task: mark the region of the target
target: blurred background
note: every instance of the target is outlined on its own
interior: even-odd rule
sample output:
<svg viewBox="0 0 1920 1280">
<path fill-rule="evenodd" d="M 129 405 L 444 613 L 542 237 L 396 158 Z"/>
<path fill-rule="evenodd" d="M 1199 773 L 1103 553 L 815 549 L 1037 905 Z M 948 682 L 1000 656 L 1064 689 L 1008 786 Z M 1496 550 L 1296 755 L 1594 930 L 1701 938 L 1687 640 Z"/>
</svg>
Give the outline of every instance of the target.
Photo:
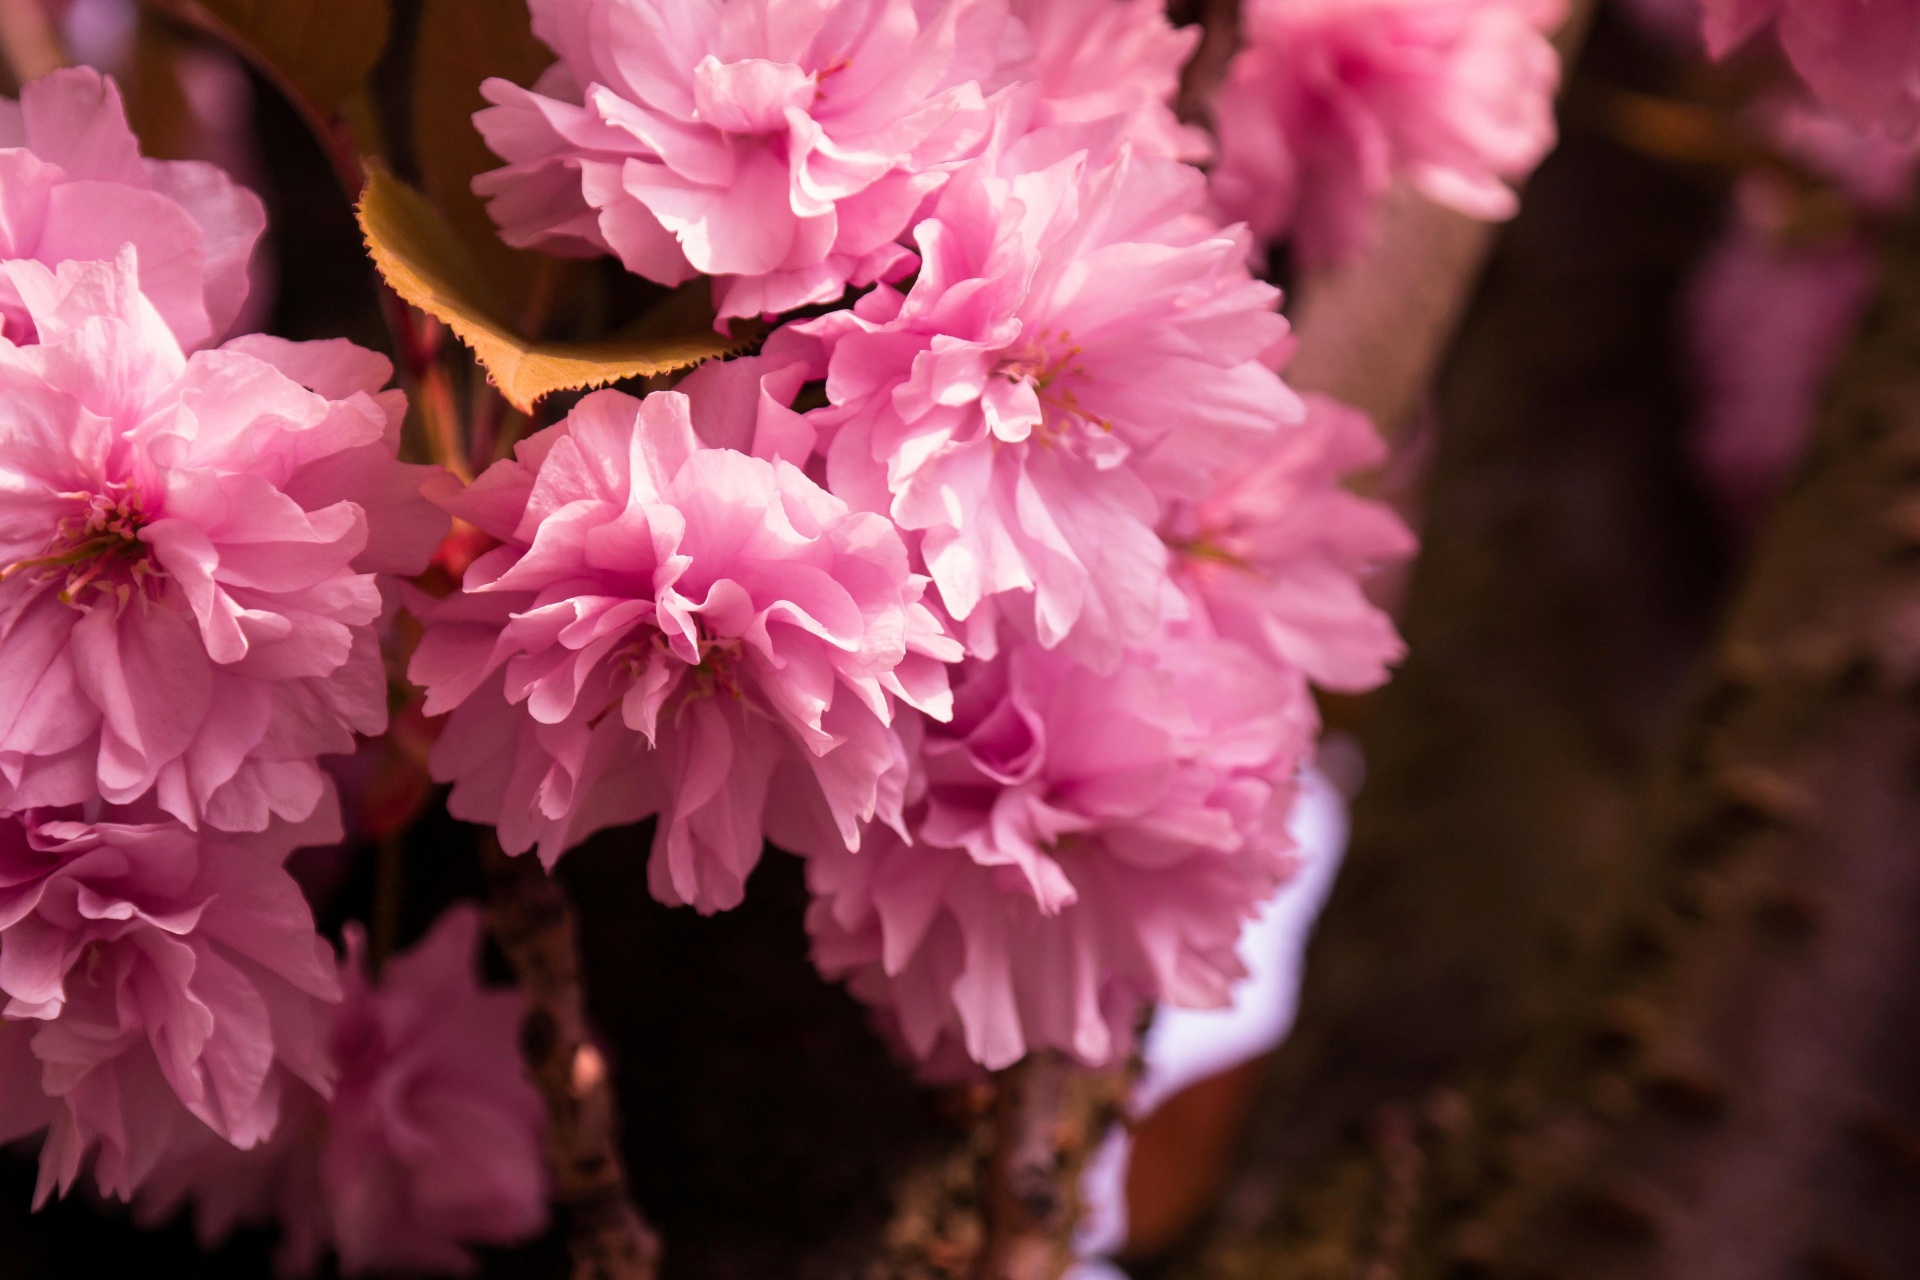
<svg viewBox="0 0 1920 1280">
<path fill-rule="evenodd" d="M 1920 271 L 1902 230 L 1912 153 L 1852 132 L 1811 105 L 1770 46 L 1710 63 L 1687 0 L 1608 0 L 1570 31 L 1559 144 L 1527 186 L 1515 221 L 1487 230 L 1426 208 L 1390 215 L 1441 246 L 1433 361 L 1402 388 L 1357 357 L 1303 351 L 1299 378 L 1371 407 L 1394 451 L 1368 485 L 1398 505 L 1423 538 L 1418 561 L 1378 589 L 1400 619 L 1412 656 L 1382 692 L 1324 703 L 1330 737 L 1297 819 L 1309 864 L 1242 944 L 1256 977 L 1231 1013 L 1165 1018 L 1152 1029 L 1127 1136 L 1088 1151 L 1083 1277 L 1600 1276 L 1920 1276 L 1920 952 L 1913 673 L 1899 625 L 1849 632 L 1843 621 L 1912 592 L 1920 516 L 1884 517 L 1920 479 L 1920 447 L 1898 445 L 1920 410 Z M 636 1201 L 666 1239 L 668 1280 L 958 1277 L 979 1213 L 968 1197 L 985 1103 L 977 1090 L 918 1088 L 843 990 L 821 982 L 808 961 L 800 864 L 764 859 L 743 908 L 708 919 L 657 904 L 636 872 L 651 836 L 647 828 L 602 833 L 557 867 L 579 911 L 593 1015 L 613 1059 Z M 72 54 L 118 75 L 149 154 L 215 160 L 262 193 L 271 219 L 250 324 L 290 337 L 389 341 L 351 207 L 302 121 L 237 59 L 129 0 L 72 0 L 55 11 Z M 471 830 L 446 818 L 418 766 L 417 719 L 339 768 L 367 831 L 410 830 L 401 885 L 379 840 L 299 856 L 325 932 L 360 917 L 404 947 L 451 901 L 484 893 Z M 31 1159 L 0 1156 L 0 1277 L 255 1277 L 270 1274 L 271 1241 L 246 1235 L 203 1255 L 184 1223 L 144 1225 L 82 1193 L 30 1215 Z M 1307 305 L 1398 311 L 1401 297 L 1369 297 L 1366 263 L 1338 279 L 1278 280 Z M 1852 429 L 1911 451 L 1837 482 L 1818 463 Z M 488 1277 L 563 1275 L 566 1250 L 554 1239 L 486 1258 Z M 579 304 L 604 316 L 632 306 L 618 270 L 587 271 Z"/>
</svg>

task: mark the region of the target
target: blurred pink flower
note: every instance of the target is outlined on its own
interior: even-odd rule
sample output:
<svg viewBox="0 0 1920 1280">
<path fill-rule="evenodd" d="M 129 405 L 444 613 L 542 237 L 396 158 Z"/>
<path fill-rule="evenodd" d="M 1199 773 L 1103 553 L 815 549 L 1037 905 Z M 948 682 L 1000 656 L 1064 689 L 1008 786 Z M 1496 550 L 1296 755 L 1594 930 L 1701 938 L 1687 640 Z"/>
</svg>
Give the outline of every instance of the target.
<svg viewBox="0 0 1920 1280">
<path fill-rule="evenodd" d="M 249 260 L 266 223 L 262 203 L 213 164 L 142 159 L 113 80 L 83 67 L 59 70 L 25 86 L 19 102 L 0 101 L 0 260 L 29 259 L 52 267 L 64 262 L 113 259 L 125 243 L 138 248 L 142 286 L 181 347 L 189 351 L 220 340 L 237 316 L 249 291 Z M 17 344 L 34 340 L 34 320 L 12 281 L 0 275 L 0 334 Z"/>
<path fill-rule="evenodd" d="M 327 1101 L 303 1083 L 281 1076 L 281 1118 L 271 1138 L 248 1149 L 236 1148 L 202 1125 L 194 1125 L 179 1132 L 141 1185 L 132 1206 L 136 1222 L 147 1228 L 159 1227 L 190 1205 L 196 1238 L 208 1253 L 218 1249 L 238 1228 L 278 1226 L 280 1235 L 274 1254 L 274 1271 L 282 1277 L 304 1277 L 316 1271 L 331 1242 L 332 1227 L 320 1179 L 318 1155 L 326 1140 Z"/>
<path fill-rule="evenodd" d="M 1179 122 L 1172 109 L 1182 70 L 1200 37 L 1198 25 L 1176 29 L 1168 22 L 1164 0 L 1015 0 L 1012 11 L 1025 22 L 1035 47 L 1034 71 L 1039 99 L 1032 121 L 1036 126 L 1088 123 L 1114 117 L 1125 118 L 1125 133 L 1137 154 L 1204 162 L 1213 150 L 1206 130 Z"/>
<path fill-rule="evenodd" d="M 1835 184 L 1850 199 L 1868 211 L 1883 213 L 1897 211 L 1911 196 L 1916 165 L 1920 160 L 1920 139 L 1897 141 L 1875 127 L 1858 124 L 1831 107 L 1797 98 L 1763 102 L 1756 111 L 1759 127 L 1777 149 Z M 1747 194 L 1741 203 L 1751 207 L 1754 198 Z M 1750 208 L 1748 218 L 1763 211 Z"/>
<path fill-rule="evenodd" d="M 1526 176 L 1555 142 L 1552 98 L 1559 79 L 1559 58 L 1546 36 L 1564 17 L 1564 0 L 1252 0 L 1242 14 L 1246 39 L 1212 105 L 1220 156 L 1213 170 L 1213 193 L 1225 216 L 1244 220 L 1267 241 L 1290 238 L 1298 261 L 1312 267 L 1364 250 L 1371 236 L 1374 206 L 1399 176 L 1431 200 L 1484 220 L 1510 218 L 1518 203 L 1506 181 Z"/>
<path fill-rule="evenodd" d="M 1747 172 L 1735 187 L 1728 228 L 1697 265 L 1684 303 L 1699 407 L 1693 444 L 1703 472 L 1738 535 L 1750 533 L 1804 452 L 1832 368 L 1860 323 L 1872 291 L 1876 253 L 1871 218 L 1816 241 L 1794 226 L 1805 197 L 1777 175 L 1763 169 Z M 1894 141 L 1876 127 L 1857 124 L 1834 109 L 1796 97 L 1762 102 L 1753 113 L 1753 122 L 1774 147 L 1830 182 L 1855 206 L 1870 214 L 1891 215 L 1909 199 L 1920 143 Z"/>
<path fill-rule="evenodd" d="M 1736 225 L 1697 267 L 1685 304 L 1700 405 L 1693 444 L 1706 478 L 1737 529 L 1749 530 L 1764 512 L 1802 454 L 1832 367 L 1858 326 L 1875 279 L 1875 255 L 1865 244 L 1847 243 L 1812 249 L 1783 245 L 1751 227 Z"/>
<path fill-rule="evenodd" d="M 1244 970 L 1235 950 L 1241 928 L 1293 869 L 1285 823 L 1296 771 L 1318 725 L 1303 680 L 1228 642 L 1167 637 L 1104 676 L 1029 643 L 1011 642 L 993 662 L 970 662 L 957 682 L 952 725 L 927 724 L 908 817 L 913 844 L 876 826 L 858 853 L 823 851 L 806 862 L 814 902 L 807 917 L 817 965 L 881 1010 L 914 1058 L 939 1060 L 956 1043 L 985 1068 L 1004 1068 L 1033 1048 L 1054 1047 L 1094 1065 L 1129 1052 L 1135 1019 L 1147 1001 L 1202 1008 L 1221 1007 Z"/>
<path fill-rule="evenodd" d="M 474 1268 L 465 1244 L 510 1244 L 538 1234 L 546 1223 L 546 1176 L 542 1155 L 543 1105 L 526 1075 L 517 1047 L 524 1002 L 518 990 L 485 991 L 475 981 L 482 922 L 477 908 L 461 904 L 446 911 L 418 945 L 388 962 L 379 986 L 369 984 L 365 940 L 357 926 L 348 926 L 343 1000 L 331 1038 L 339 1079 L 328 1112 L 326 1142 L 320 1156 L 320 1175 L 343 1272 L 425 1271 L 466 1273 Z"/>
<path fill-rule="evenodd" d="M 1742 44 L 1771 22 L 1776 24 L 1780 43 L 1797 71 L 1818 95 L 1862 125 L 1876 126 L 1897 139 L 1910 139 L 1920 127 L 1920 9 L 1909 0 L 1703 0 L 1705 36 L 1710 53 L 1719 58 Z"/>
<path fill-rule="evenodd" d="M 634 273 L 667 284 L 712 274 L 719 317 L 769 314 L 837 299 L 846 288 L 910 271 L 912 255 L 895 243 L 924 197 L 941 183 L 945 166 L 980 146 L 991 123 L 982 94 L 1006 77 L 1000 66 L 1025 54 L 1025 34 L 1008 19 L 1003 0 L 577 0 L 532 0 L 534 30 L 560 58 L 530 92 L 498 78 L 482 85 L 493 106 L 474 117 L 488 144 L 508 164 L 475 180 L 508 244 L 562 251 L 612 251 Z"/>
<path fill-rule="evenodd" d="M 404 397 L 379 390 L 391 373 L 386 359 L 339 340 L 301 344 L 255 335 L 188 357 L 140 290 L 136 248 L 126 245 L 115 262 L 63 263 L 56 273 L 31 260 L 0 263 L 37 330 L 39 343 L 18 348 L 0 339 L 0 812 L 104 799 L 129 804 L 151 791 L 162 808 L 189 825 L 260 831 L 274 817 L 303 820 L 321 800 L 325 782 L 316 755 L 353 750 L 353 732 L 380 733 L 386 722 L 386 686 L 372 625 L 382 608 L 375 572 L 418 572 L 449 523 L 420 493 L 446 480 L 439 470 L 395 462 Z"/>
<path fill-rule="evenodd" d="M 317 938 L 306 902 L 280 864 L 292 846 L 339 839 L 329 806 L 319 820 L 254 836 L 199 835 L 172 821 L 78 821 L 43 812 L 0 822 L 0 990 L 6 997 L 0 1031 L 0 1094 L 8 1099 L 0 1139 L 34 1129 L 34 1098 L 50 1130 L 42 1150 L 36 1204 L 70 1188 L 96 1144 L 95 1176 L 103 1193 L 128 1198 L 178 1136 L 205 1127 L 229 1143 L 249 1148 L 273 1132 L 278 1116 L 283 1072 L 324 1093 L 333 1077 L 325 1050 L 326 1003 L 340 999 L 331 949 Z"/>
<path fill-rule="evenodd" d="M 140 1197 L 141 1218 L 157 1224 L 191 1201 L 199 1239 L 213 1248 L 237 1227 L 279 1221 L 284 1233 L 276 1264 L 283 1275 L 310 1275 L 329 1244 L 338 1252 L 341 1272 L 470 1274 L 476 1266 L 467 1246 L 518 1244 L 545 1229 L 547 1180 L 542 1151 L 544 1108 L 521 1063 L 517 1039 L 525 1002 L 516 990 L 485 990 L 475 975 L 482 920 L 475 907 L 451 907 L 414 948 L 390 959 L 377 986 L 368 977 L 366 942 L 357 926 L 348 926 L 343 1000 L 333 1020 L 329 1046 L 339 1076 L 330 1102 L 289 1081 L 287 1115 L 273 1141 L 251 1151 L 239 1151 L 203 1132 L 171 1149 Z"/>
<path fill-rule="evenodd" d="M 1054 129 L 1028 134 L 994 162 L 982 161 L 958 172 L 915 233 L 923 264 L 909 293 L 879 286 L 849 309 L 790 327 L 768 342 L 768 359 L 799 353 L 825 371 L 828 406 L 807 415 L 823 442 L 829 488 L 856 507 L 887 513 L 916 543 L 948 614 L 963 623 L 973 653 L 992 654 L 999 615 L 1009 607 L 1047 648 L 1066 643 L 1085 661 L 1111 666 L 1127 643 L 1153 635 L 1166 599 L 1166 553 L 1154 530 L 1162 499 L 1200 499 L 1243 448 L 1299 416 L 1299 402 L 1264 362 L 1287 334 L 1274 289 L 1247 275 L 1243 238 L 1215 230 L 1199 214 L 1204 180 L 1189 166 L 1120 152 L 1104 162 L 1072 147 L 1083 131 Z"/>
<path fill-rule="evenodd" d="M 503 847 L 517 853 L 537 842 L 547 864 L 595 829 L 660 814 L 648 879 L 659 899 L 708 912 L 737 905 L 766 837 L 800 852 L 819 843 L 854 846 L 862 819 L 896 822 L 906 759 L 891 727 L 894 697 L 943 717 L 949 701 L 943 662 L 959 655 L 919 600 L 925 580 L 910 574 L 902 541 L 882 517 L 850 511 L 789 463 L 700 445 L 685 394 L 598 392 L 483 475 L 450 509 L 505 544 L 474 561 L 460 593 L 422 611 L 428 626 L 409 673 L 428 690 L 427 714 L 453 712 L 431 758 L 436 778 L 455 782 L 450 810 L 466 820 L 498 824 Z"/>
<path fill-rule="evenodd" d="M 1373 568 L 1411 556 L 1417 544 L 1403 523 L 1386 504 L 1359 497 L 1342 486 L 1342 476 L 1382 462 L 1386 451 L 1365 413 L 1321 395 L 1308 394 L 1306 420 L 1273 436 L 1266 449 L 1200 502 L 1180 505 L 1171 513 L 1165 535 L 1175 550 L 1176 577 L 1196 600 L 1212 632 L 1241 643 L 1326 688 L 1355 693 L 1381 684 L 1405 650 L 1390 618 L 1364 595 L 1363 582 Z"/>
</svg>

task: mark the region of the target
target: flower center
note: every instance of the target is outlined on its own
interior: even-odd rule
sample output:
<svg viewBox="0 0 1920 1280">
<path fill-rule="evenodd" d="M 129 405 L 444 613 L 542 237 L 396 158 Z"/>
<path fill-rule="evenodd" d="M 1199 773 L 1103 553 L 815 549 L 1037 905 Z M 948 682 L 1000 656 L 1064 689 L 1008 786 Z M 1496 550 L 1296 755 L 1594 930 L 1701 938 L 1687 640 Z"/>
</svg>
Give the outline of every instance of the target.
<svg viewBox="0 0 1920 1280">
<path fill-rule="evenodd" d="M 1173 552 L 1191 561 L 1219 564 L 1250 573 L 1259 572 L 1246 556 L 1229 544 L 1230 538 L 1217 537 L 1214 532 L 1204 532 L 1187 538 L 1171 534 L 1163 534 L 1161 540 Z"/>
<path fill-rule="evenodd" d="M 617 667 L 623 667 L 627 679 L 638 680 L 656 660 L 664 658 L 669 665 L 671 686 L 662 705 L 662 718 L 671 721 L 689 702 L 721 695 L 744 701 L 744 694 L 736 668 L 740 645 L 738 639 L 711 639 L 703 634 L 696 640 L 700 661 L 689 665 L 661 631 L 650 629 L 647 637 L 625 645 L 612 659 Z M 609 714 L 620 704 L 617 698 L 608 709 Z"/>
<path fill-rule="evenodd" d="M 710 640 L 703 637 L 699 643 L 701 661 L 688 672 L 689 696 L 707 697 L 722 693 L 737 698 L 742 695 L 735 666 L 739 645 L 736 640 Z"/>
<path fill-rule="evenodd" d="M 44 553 L 0 567 L 0 582 L 21 573 L 41 582 L 65 575 L 59 595 L 62 602 L 75 605 L 88 587 L 116 597 L 123 605 L 136 588 L 157 599 L 164 572 L 152 559 L 149 548 L 138 537 L 147 518 L 137 493 L 124 484 L 108 483 L 101 492 L 66 494 L 78 509 L 58 521 Z"/>
<path fill-rule="evenodd" d="M 843 55 L 829 65 L 813 73 L 812 78 L 814 82 L 814 101 L 818 102 L 825 94 L 829 81 L 849 68 L 851 64 L 850 56 Z"/>
<path fill-rule="evenodd" d="M 1026 382 L 1033 388 L 1043 413 L 1037 436 L 1042 444 L 1051 444 L 1089 429 L 1111 434 L 1113 423 L 1088 412 L 1078 401 L 1073 384 L 1087 378 L 1086 369 L 1077 361 L 1083 349 L 1072 341 L 1071 335 L 1063 331 L 1055 339 L 1051 330 L 1042 330 L 1036 338 L 1002 352 L 992 374 L 1014 383 Z"/>
</svg>

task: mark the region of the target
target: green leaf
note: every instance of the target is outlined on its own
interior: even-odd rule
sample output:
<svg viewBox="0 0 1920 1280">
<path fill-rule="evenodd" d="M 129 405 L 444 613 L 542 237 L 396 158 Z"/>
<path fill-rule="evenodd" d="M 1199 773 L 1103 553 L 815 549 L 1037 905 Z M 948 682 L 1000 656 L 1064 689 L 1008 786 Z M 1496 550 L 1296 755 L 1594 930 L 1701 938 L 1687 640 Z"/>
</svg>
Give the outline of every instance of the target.
<svg viewBox="0 0 1920 1280">
<path fill-rule="evenodd" d="M 461 236 L 478 264 L 520 314 L 536 291 L 539 274 L 559 268 L 558 261 L 504 245 L 482 203 L 470 190 L 471 178 L 502 163 L 486 147 L 470 117 L 487 105 L 479 87 L 488 77 L 501 77 L 526 87 L 552 62 L 552 53 L 533 36 L 526 0 L 424 0 L 415 43 L 412 110 L 415 150 L 422 190 Z"/>
<path fill-rule="evenodd" d="M 619 380 L 669 372 L 741 349 L 751 335 L 725 336 L 714 331 L 707 280 L 691 281 L 641 320 L 604 340 L 584 343 L 544 342 L 520 335 L 509 322 L 506 302 L 466 250 L 449 223 L 423 194 L 372 166 L 357 210 L 369 253 L 388 284 L 409 303 L 443 322 L 472 349 L 508 402 L 528 413 L 539 399 L 556 391 L 600 386 Z"/>
<path fill-rule="evenodd" d="M 145 0 L 150 8 L 214 33 L 299 99 L 301 104 L 319 121 L 330 119 L 345 99 L 363 82 L 379 58 L 387 40 L 390 14 L 388 0 Z"/>
</svg>

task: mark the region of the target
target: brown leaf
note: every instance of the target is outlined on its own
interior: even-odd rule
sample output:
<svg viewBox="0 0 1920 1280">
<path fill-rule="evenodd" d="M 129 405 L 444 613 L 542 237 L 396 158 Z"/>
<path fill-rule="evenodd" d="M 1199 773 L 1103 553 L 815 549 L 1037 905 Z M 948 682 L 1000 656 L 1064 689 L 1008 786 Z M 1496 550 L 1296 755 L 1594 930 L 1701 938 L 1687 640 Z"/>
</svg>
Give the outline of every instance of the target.
<svg viewBox="0 0 1920 1280">
<path fill-rule="evenodd" d="M 502 163 L 487 148 L 470 117 L 487 105 L 480 91 L 481 82 L 492 76 L 529 86 L 553 59 L 551 53 L 533 36 L 526 0 L 424 0 L 415 45 L 412 114 L 416 154 L 422 190 L 460 234 L 476 261 L 520 315 L 524 313 L 541 271 L 559 267 L 557 260 L 508 247 L 500 240 L 481 200 L 470 191 L 471 178 Z"/>
<path fill-rule="evenodd" d="M 386 281 L 409 303 L 440 320 L 469 346 L 507 400 L 526 413 L 546 394 L 668 372 L 737 350 L 748 339 L 715 333 L 706 280 L 692 281 L 639 321 L 604 340 L 584 343 L 542 342 L 519 335 L 508 320 L 505 301 L 437 209 L 420 192 L 372 167 L 357 210 L 369 253 Z"/>
<path fill-rule="evenodd" d="M 285 88 L 320 122 L 329 119 L 347 96 L 363 82 L 379 58 L 387 38 L 390 14 L 388 0 L 146 0 L 148 6 L 195 26 L 212 31 Z"/>
</svg>

